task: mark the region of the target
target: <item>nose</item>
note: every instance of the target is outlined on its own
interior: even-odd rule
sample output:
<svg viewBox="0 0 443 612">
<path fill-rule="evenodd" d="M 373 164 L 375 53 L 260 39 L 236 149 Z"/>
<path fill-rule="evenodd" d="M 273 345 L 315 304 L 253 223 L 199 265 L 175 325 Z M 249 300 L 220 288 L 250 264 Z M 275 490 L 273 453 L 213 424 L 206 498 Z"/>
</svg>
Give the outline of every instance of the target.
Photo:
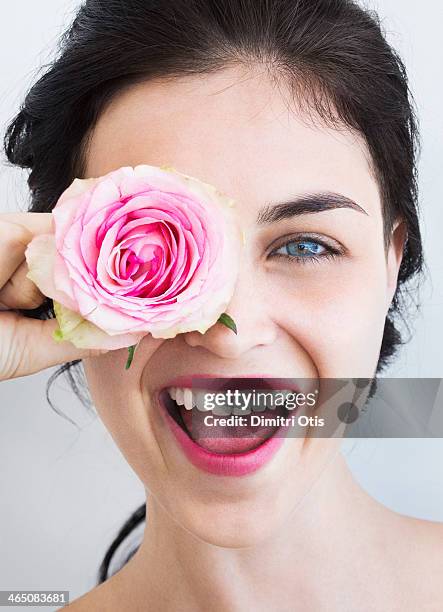
<svg viewBox="0 0 443 612">
<path fill-rule="evenodd" d="M 266 282 L 257 282 L 257 275 L 252 265 L 248 266 L 242 266 L 236 284 L 234 293 L 228 306 L 225 310 L 235 322 L 237 327 L 237 334 L 221 323 L 216 323 L 203 334 L 196 331 L 184 334 L 185 342 L 192 347 L 201 347 L 221 358 L 230 359 L 239 358 L 255 348 L 262 347 L 274 343 L 278 332 L 277 327 L 270 315 L 272 304 L 271 300 L 276 298 L 266 294 Z"/>
</svg>

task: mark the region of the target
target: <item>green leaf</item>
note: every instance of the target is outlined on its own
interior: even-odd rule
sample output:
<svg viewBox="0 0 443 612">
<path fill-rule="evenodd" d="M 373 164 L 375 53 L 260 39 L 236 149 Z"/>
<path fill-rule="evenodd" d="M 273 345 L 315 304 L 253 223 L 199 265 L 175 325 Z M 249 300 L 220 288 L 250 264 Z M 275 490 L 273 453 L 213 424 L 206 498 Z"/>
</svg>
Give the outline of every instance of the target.
<svg viewBox="0 0 443 612">
<path fill-rule="evenodd" d="M 128 356 L 125 368 L 127 370 L 129 369 L 132 363 L 136 347 L 137 347 L 137 345 L 133 345 L 129 347 L 128 348 Z"/>
<path fill-rule="evenodd" d="M 230 329 L 236 334 L 237 334 L 237 327 L 234 321 L 231 316 L 226 313 L 222 313 L 219 318 L 217 322 L 221 323 Z"/>
<path fill-rule="evenodd" d="M 53 338 L 56 342 L 60 342 L 64 340 L 64 339 L 63 333 L 60 328 L 57 328 L 53 333 Z"/>
</svg>

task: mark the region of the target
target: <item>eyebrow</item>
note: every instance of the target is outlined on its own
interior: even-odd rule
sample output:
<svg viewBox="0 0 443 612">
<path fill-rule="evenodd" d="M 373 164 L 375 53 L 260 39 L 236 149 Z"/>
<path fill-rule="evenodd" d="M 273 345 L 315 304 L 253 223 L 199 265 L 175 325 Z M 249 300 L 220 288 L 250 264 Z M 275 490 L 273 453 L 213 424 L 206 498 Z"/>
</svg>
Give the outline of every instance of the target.
<svg viewBox="0 0 443 612">
<path fill-rule="evenodd" d="M 341 194 L 326 192 L 305 194 L 290 201 L 273 204 L 267 204 L 261 209 L 257 217 L 257 224 L 261 225 L 273 223 L 296 216 L 316 213 L 343 208 L 348 208 L 359 212 L 368 215 L 364 209 L 351 199 Z"/>
</svg>

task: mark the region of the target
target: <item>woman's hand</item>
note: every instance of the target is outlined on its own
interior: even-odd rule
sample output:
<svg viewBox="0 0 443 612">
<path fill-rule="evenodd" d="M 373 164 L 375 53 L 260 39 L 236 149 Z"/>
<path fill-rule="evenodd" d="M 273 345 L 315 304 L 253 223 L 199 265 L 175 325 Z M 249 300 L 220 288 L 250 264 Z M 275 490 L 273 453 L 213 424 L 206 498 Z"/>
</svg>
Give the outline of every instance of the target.
<svg viewBox="0 0 443 612">
<path fill-rule="evenodd" d="M 12 310 L 17 309 L 34 309 L 40 306 L 46 299 L 33 282 L 26 277 L 28 269 L 24 254 L 28 244 L 35 235 L 52 232 L 51 213 L 2 213 L 0 217 L 0 381 L 31 374 L 52 366 L 70 361 L 99 355 L 108 351 L 79 349 L 69 342 L 56 343 L 51 336 L 58 325 L 55 319 L 43 321 L 24 317 Z"/>
</svg>

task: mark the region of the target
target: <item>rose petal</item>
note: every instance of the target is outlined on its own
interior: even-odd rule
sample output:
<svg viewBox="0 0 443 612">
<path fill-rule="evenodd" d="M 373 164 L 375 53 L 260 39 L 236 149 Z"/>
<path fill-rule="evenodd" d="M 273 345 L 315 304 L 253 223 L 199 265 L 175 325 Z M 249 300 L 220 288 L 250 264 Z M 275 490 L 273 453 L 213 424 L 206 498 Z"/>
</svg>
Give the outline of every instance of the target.
<svg viewBox="0 0 443 612">
<path fill-rule="evenodd" d="M 57 302 L 54 302 L 54 309 L 59 326 L 59 330 L 55 333 L 55 339 L 60 342 L 63 341 L 69 341 L 74 344 L 77 348 L 88 349 L 103 349 L 114 350 L 124 348 L 138 343 L 146 334 L 127 334 L 110 336 L 102 330 L 83 318 L 75 312 L 66 308 Z"/>
<path fill-rule="evenodd" d="M 167 338 L 186 331 L 198 330 L 202 333 L 215 323 L 228 304 L 233 292 L 238 268 L 240 232 L 232 210 L 233 201 L 209 184 L 169 168 L 141 165 L 134 168 L 124 167 L 91 181 L 87 189 L 83 182 L 79 182 L 59 200 L 54 210 L 56 245 L 62 264 L 55 265 L 55 286 L 64 289 L 74 305 L 72 309 L 83 319 L 110 336 L 152 333 L 156 337 Z"/>
<path fill-rule="evenodd" d="M 35 284 L 44 295 L 58 301 L 71 308 L 76 309 L 76 304 L 72 297 L 63 291 L 56 287 L 54 279 L 54 269 L 59 263 L 55 243 L 55 237 L 51 234 L 39 234 L 29 243 L 25 252 L 25 258 L 27 262 L 29 270 L 26 276 Z"/>
</svg>

